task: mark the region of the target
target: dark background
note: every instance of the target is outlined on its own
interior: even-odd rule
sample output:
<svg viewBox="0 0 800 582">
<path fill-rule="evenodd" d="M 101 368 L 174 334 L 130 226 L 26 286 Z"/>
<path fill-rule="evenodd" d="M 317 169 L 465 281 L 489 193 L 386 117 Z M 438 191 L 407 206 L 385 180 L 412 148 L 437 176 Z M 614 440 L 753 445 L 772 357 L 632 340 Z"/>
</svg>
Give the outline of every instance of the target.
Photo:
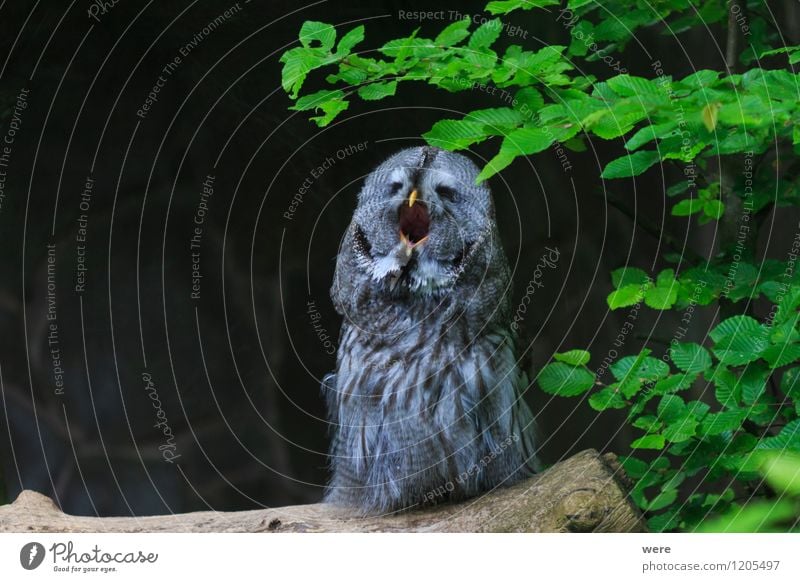
<svg viewBox="0 0 800 582">
<path fill-rule="evenodd" d="M 239 3 L 241 10 L 200 42 L 167 79 L 144 120 L 136 116 L 163 69 L 198 33 L 234 2 L 120 2 L 93 20 L 86 14 L 92 3 L 10 1 L 0 7 L 0 109 L 5 136 L 16 97 L 23 87 L 31 91 L 13 147 L 0 215 L 0 374 L 2 378 L 0 450 L 9 500 L 25 487 L 47 493 L 68 513 L 109 515 L 150 514 L 206 509 L 228 510 L 318 501 L 326 480 L 327 423 L 318 380 L 335 365 L 325 334 L 335 343 L 340 323 L 327 298 L 337 250 L 364 174 L 395 150 L 415 144 L 436 120 L 479 108 L 505 106 L 498 97 L 474 90 L 451 94 L 420 84 L 402 83 L 395 98 L 368 103 L 358 100 L 330 127 L 320 131 L 305 114 L 287 111 L 290 101 L 280 87 L 280 54 L 293 45 L 303 20 L 319 20 L 350 28 L 364 21 L 368 35 L 359 50 L 370 51 L 392 38 L 408 35 L 420 23 L 398 18 L 399 11 L 441 9 L 480 14 L 485 2 L 319 2 L 309 6 L 283 1 Z M 671 218 L 663 186 L 677 181 L 678 170 L 635 181 L 601 182 L 599 170 L 619 153 L 619 143 L 595 141 L 585 153 L 568 152 L 571 170 L 565 172 L 552 150 L 515 164 L 492 181 L 505 248 L 515 268 L 514 306 L 518 304 L 547 245 L 561 251 L 557 268 L 545 270 L 523 323 L 536 368 L 559 350 L 589 348 L 596 368 L 611 349 L 627 355 L 646 342 L 659 356 L 675 330 L 681 314 L 639 310 L 634 332 L 622 347 L 612 345 L 631 311 L 608 312 L 605 299 L 611 288 L 608 272 L 627 263 L 650 270 L 667 266 L 656 259 L 665 252 L 664 229 L 699 253 L 712 254 L 713 231 Z M 549 397 L 533 388 L 526 394 L 537 415 L 546 464 L 588 447 L 624 453 L 632 437 L 613 413 L 598 415 L 583 402 Z M 667 73 L 679 77 L 701 68 L 721 69 L 723 30 L 715 27 L 674 38 L 644 29 L 620 59 L 629 72 L 652 76 L 650 62 L 660 58 Z M 500 37 L 532 51 L 546 44 L 567 44 L 568 33 L 552 14 L 532 10 L 505 19 L 528 32 L 527 39 Z M 47 334 L 47 244 L 55 244 L 56 323 L 65 384 L 63 394 L 56 394 Z M 200 247 L 201 297 L 192 300 L 191 238 L 203 183 L 209 173 L 215 176 Z M 88 217 L 85 291 L 75 292 L 79 206 L 87 175 L 94 180 Z M 174 440 L 175 462 L 165 462 L 159 449 L 166 442 L 142 374 L 149 374 Z M 776 14 L 786 24 L 787 44 L 798 43 L 797 3 L 774 3 Z M 289 221 L 284 216 L 296 192 L 309 176 L 313 183 Z M 692 320 L 691 336 L 703 337 L 714 314 L 702 313 Z M 477 163 L 493 155 L 498 145 L 489 141 L 471 151 Z M 450 21 L 422 22 L 421 36 L 432 36 Z M 336 151 L 364 142 L 364 150 L 337 159 Z M 597 62 L 589 72 L 603 78 L 616 73 Z M 330 157 L 336 161 L 316 179 L 310 173 Z M 650 226 L 635 228 L 634 215 Z M 320 82 L 312 75 L 307 91 Z"/>
</svg>

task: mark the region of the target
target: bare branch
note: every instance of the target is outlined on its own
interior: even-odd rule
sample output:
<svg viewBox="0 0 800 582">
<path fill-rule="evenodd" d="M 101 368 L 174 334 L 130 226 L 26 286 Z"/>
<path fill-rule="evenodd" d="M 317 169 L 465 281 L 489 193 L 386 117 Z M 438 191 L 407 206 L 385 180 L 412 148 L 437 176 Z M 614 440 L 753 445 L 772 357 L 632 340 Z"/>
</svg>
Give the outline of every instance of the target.
<svg viewBox="0 0 800 582">
<path fill-rule="evenodd" d="M 236 512 L 206 512 L 146 517 L 80 517 L 63 514 L 48 497 L 31 491 L 23 491 L 14 503 L 0 507 L 0 532 L 349 532 L 613 532 L 646 531 L 642 516 L 628 497 L 626 478 L 613 455 L 600 456 L 596 451 L 587 450 L 555 465 L 546 471 L 526 481 L 459 504 L 444 504 L 425 509 L 386 516 L 361 517 L 344 508 L 321 504 Z"/>
</svg>

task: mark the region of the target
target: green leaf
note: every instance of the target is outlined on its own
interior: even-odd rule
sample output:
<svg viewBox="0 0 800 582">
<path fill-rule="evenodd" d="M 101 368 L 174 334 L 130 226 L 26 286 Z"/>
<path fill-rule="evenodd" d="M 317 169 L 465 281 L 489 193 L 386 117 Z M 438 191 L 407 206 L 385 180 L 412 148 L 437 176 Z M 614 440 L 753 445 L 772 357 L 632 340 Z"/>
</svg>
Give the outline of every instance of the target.
<svg viewBox="0 0 800 582">
<path fill-rule="evenodd" d="M 496 0 L 488 3 L 484 9 L 492 15 L 506 14 L 514 10 L 520 9 L 525 10 L 549 6 L 554 6 L 560 4 L 560 0 Z"/>
<path fill-rule="evenodd" d="M 800 368 L 791 368 L 783 373 L 780 383 L 781 391 L 794 401 L 795 409 L 796 413 L 800 416 Z"/>
<path fill-rule="evenodd" d="M 632 151 L 653 140 L 657 137 L 656 129 L 651 125 L 647 125 L 635 133 L 631 138 L 626 140 L 625 147 L 627 150 Z"/>
<path fill-rule="evenodd" d="M 397 81 L 388 81 L 390 82 L 374 83 L 370 83 L 359 87 L 358 94 L 361 98 L 368 101 L 379 100 L 394 95 L 397 88 Z"/>
<path fill-rule="evenodd" d="M 542 390 L 547 393 L 566 397 L 579 395 L 590 389 L 595 384 L 595 375 L 583 367 L 575 367 L 559 362 L 546 365 L 540 372 L 538 376 L 538 381 Z"/>
<path fill-rule="evenodd" d="M 595 119 L 585 128 L 591 130 L 594 134 L 603 139 L 614 139 L 626 134 L 633 130 L 635 125 L 648 117 L 649 110 L 645 104 L 637 100 L 629 99 L 614 104 L 613 108 L 607 109 L 607 114 Z M 626 165 L 626 174 L 630 175 L 630 164 Z M 650 156 L 658 154 L 654 151 L 649 151 Z M 655 159 L 646 165 L 651 166 Z M 642 154 L 643 160 L 645 152 L 636 152 Z"/>
<path fill-rule="evenodd" d="M 669 309 L 674 305 L 677 300 L 679 286 L 675 284 L 668 287 L 659 286 L 650 288 L 646 290 L 644 297 L 645 304 L 652 309 L 665 310 Z"/>
<path fill-rule="evenodd" d="M 646 509 L 648 511 L 658 511 L 674 503 L 677 498 L 677 489 L 667 489 L 667 490 L 660 492 L 656 497 L 651 500 Z"/>
<path fill-rule="evenodd" d="M 630 177 L 636 176 L 642 174 L 659 160 L 658 152 L 649 150 L 635 152 L 614 160 L 608 164 L 602 172 L 601 177 L 607 179 L 612 179 Z"/>
<path fill-rule="evenodd" d="M 671 212 L 673 216 L 688 216 L 702 210 L 704 206 L 704 202 L 696 198 L 690 198 L 679 201 L 673 208 Z"/>
<path fill-rule="evenodd" d="M 665 428 L 662 433 L 665 439 L 670 442 L 677 443 L 684 442 L 695 436 L 698 427 L 700 423 L 694 418 L 690 416 L 683 416 Z"/>
<path fill-rule="evenodd" d="M 470 35 L 468 30 L 470 23 L 470 19 L 467 17 L 462 20 L 453 23 L 448 26 L 438 34 L 434 41 L 434 44 L 449 47 L 457 44 Z"/>
<path fill-rule="evenodd" d="M 567 5 L 568 9 L 574 10 L 582 7 L 588 4 L 595 3 L 597 0 L 568 0 Z"/>
<path fill-rule="evenodd" d="M 609 409 L 620 409 L 625 407 L 626 403 L 620 393 L 617 385 L 613 385 L 602 389 L 590 396 L 588 401 L 590 406 L 595 410 L 602 411 Z"/>
<path fill-rule="evenodd" d="M 784 366 L 794 362 L 800 358 L 800 344 L 796 343 L 780 343 L 766 348 L 762 354 L 763 359 L 767 361 L 772 369 Z"/>
<path fill-rule="evenodd" d="M 676 422 L 684 417 L 686 410 L 686 406 L 683 400 L 680 396 L 670 394 L 662 397 L 658 407 L 658 417 L 666 423 Z"/>
<path fill-rule="evenodd" d="M 732 282 L 732 287 L 730 281 L 726 282 L 723 292 L 731 301 L 738 301 L 738 300 L 752 297 L 754 299 L 758 295 L 755 289 L 759 269 L 749 263 L 741 262 L 731 267 L 735 269 Z"/>
<path fill-rule="evenodd" d="M 636 449 L 648 449 L 659 450 L 663 449 L 666 443 L 665 438 L 661 435 L 646 435 L 637 439 L 631 443 L 631 448 Z"/>
<path fill-rule="evenodd" d="M 675 507 L 663 513 L 648 518 L 647 523 L 648 529 L 652 532 L 656 533 L 667 532 L 676 529 L 680 523 L 679 509 Z"/>
<path fill-rule="evenodd" d="M 705 348 L 695 343 L 684 343 L 674 342 L 670 349 L 670 357 L 677 368 L 685 372 L 692 373 L 696 373 L 703 372 L 711 367 L 712 361 L 711 356 Z"/>
<path fill-rule="evenodd" d="M 793 53 L 800 52 L 800 45 L 796 46 L 788 46 L 775 49 L 763 50 L 759 53 L 759 58 L 763 58 L 765 57 L 788 53 Z"/>
<path fill-rule="evenodd" d="M 611 371 L 618 380 L 622 381 L 631 377 L 635 377 L 644 382 L 653 382 L 661 379 L 665 377 L 669 374 L 669 366 L 661 360 L 652 357 L 648 357 L 650 350 L 645 349 L 638 356 L 627 356 L 621 359 L 610 366 Z"/>
<path fill-rule="evenodd" d="M 673 269 L 663 269 L 658 275 L 656 281 L 656 285 L 660 287 L 667 287 L 671 286 L 675 284 L 675 274 Z"/>
<path fill-rule="evenodd" d="M 607 303 L 612 310 L 634 305 L 641 302 L 644 296 L 644 291 L 641 285 L 626 285 L 609 294 L 607 298 Z"/>
<path fill-rule="evenodd" d="M 712 219 L 719 220 L 723 216 L 724 212 L 724 204 L 719 200 L 709 200 L 704 203 L 703 207 L 703 211 L 705 215 Z"/>
<path fill-rule="evenodd" d="M 715 327 L 709 334 L 716 343 L 713 349 L 714 354 L 719 358 L 721 362 L 730 365 L 743 365 L 753 361 L 758 358 L 768 345 L 768 330 L 751 317 L 742 315 L 728 318 Z"/>
<path fill-rule="evenodd" d="M 795 504 L 792 500 L 783 498 L 778 500 L 763 500 L 753 501 L 744 506 L 734 506 L 724 515 L 716 519 L 701 522 L 694 531 L 701 533 L 747 533 L 776 532 L 785 531 L 778 524 L 785 521 L 789 521 L 795 518 Z"/>
<path fill-rule="evenodd" d="M 800 287 L 793 284 L 779 302 L 777 311 L 774 318 L 774 323 L 778 323 L 790 321 L 797 325 L 799 320 L 800 315 L 797 313 L 797 309 L 800 305 Z"/>
<path fill-rule="evenodd" d="M 364 32 L 365 30 L 363 25 L 359 25 L 347 33 L 340 39 L 336 49 L 336 56 L 339 58 L 349 55 L 353 48 L 358 44 L 364 40 Z"/>
<path fill-rule="evenodd" d="M 612 372 L 619 380 L 619 389 L 623 396 L 627 398 L 631 398 L 641 390 L 644 380 L 640 375 L 640 370 L 642 367 L 642 363 L 650 350 L 644 350 L 638 356 L 625 358 L 611 366 Z"/>
<path fill-rule="evenodd" d="M 687 473 L 683 471 L 675 471 L 674 474 L 665 481 L 662 486 L 662 490 L 677 489 L 685 480 L 687 476 Z"/>
<path fill-rule="evenodd" d="M 523 121 L 523 116 L 518 110 L 510 108 L 490 108 L 470 112 L 465 116 L 465 120 L 481 123 L 490 126 L 491 130 L 495 131 L 499 128 L 503 128 L 508 129 L 513 128 Z"/>
<path fill-rule="evenodd" d="M 710 407 L 707 403 L 697 400 L 687 402 L 686 407 L 687 405 L 686 413 L 699 420 L 705 417 L 709 413 Z"/>
<path fill-rule="evenodd" d="M 650 415 L 644 415 L 635 419 L 632 423 L 633 427 L 639 428 L 649 433 L 653 433 L 657 432 L 662 428 L 663 424 L 656 416 Z"/>
<path fill-rule="evenodd" d="M 749 406 L 755 404 L 767 388 L 767 379 L 771 372 L 762 368 L 762 365 L 750 364 L 742 374 L 739 380 L 742 390 L 742 401 Z"/>
<path fill-rule="evenodd" d="M 738 378 L 728 369 L 721 365 L 716 368 L 707 372 L 706 379 L 714 381 L 716 386 L 715 393 L 717 400 L 724 406 L 730 408 L 735 408 L 739 403 L 741 396 L 741 388 L 738 383 Z"/>
<path fill-rule="evenodd" d="M 361 62 L 365 63 L 369 62 L 369 59 L 362 59 L 352 55 L 346 60 L 349 62 L 340 61 L 338 73 L 326 75 L 326 81 L 330 84 L 335 84 L 340 81 L 350 86 L 356 86 L 360 85 L 366 81 L 371 74 L 356 64 Z"/>
<path fill-rule="evenodd" d="M 582 136 L 578 136 L 567 140 L 563 142 L 564 147 L 572 151 L 577 152 L 584 152 L 588 149 L 584 140 Z"/>
<path fill-rule="evenodd" d="M 639 130 L 633 136 L 626 140 L 625 147 L 627 150 L 632 151 L 657 138 L 662 140 L 675 134 L 676 133 L 677 121 L 670 120 L 666 122 L 653 125 L 648 125 Z"/>
<path fill-rule="evenodd" d="M 319 42 L 319 47 L 328 52 L 333 47 L 336 37 L 336 29 L 331 25 L 326 23 L 314 21 L 307 21 L 303 23 L 300 32 L 299 39 L 302 45 L 307 48 L 313 48 L 314 42 Z"/>
<path fill-rule="evenodd" d="M 689 182 L 687 180 L 683 180 L 667 188 L 666 193 L 668 197 L 673 197 L 684 192 L 688 190 L 689 186 Z"/>
<path fill-rule="evenodd" d="M 322 109 L 323 115 L 312 117 L 310 118 L 320 127 L 325 127 L 340 113 L 346 110 L 349 106 L 349 102 L 341 100 L 331 100 L 323 103 L 319 105 L 319 109 Z"/>
<path fill-rule="evenodd" d="M 688 373 L 686 374 L 679 374 L 673 375 L 658 381 L 653 387 L 650 393 L 654 395 L 662 395 L 684 390 L 690 388 L 699 375 L 695 373 Z"/>
<path fill-rule="evenodd" d="M 554 140 L 553 133 L 542 128 L 533 126 L 518 128 L 508 134 L 503 141 L 502 148 L 515 156 L 535 154 L 548 148 Z"/>
<path fill-rule="evenodd" d="M 769 340 L 776 345 L 782 345 L 788 343 L 792 343 L 800 341 L 800 333 L 797 328 L 797 321 L 787 321 L 783 323 L 776 323 L 773 319 L 773 325 L 771 329 Z M 765 284 L 761 284 L 762 291 Z"/>
<path fill-rule="evenodd" d="M 637 428 L 641 428 L 644 431 L 649 433 L 658 432 L 664 424 L 657 417 L 650 414 L 645 414 L 633 420 L 631 424 Z"/>
<path fill-rule="evenodd" d="M 484 140 L 490 136 L 484 128 L 484 124 L 472 121 L 446 119 L 436 122 L 432 128 L 426 133 L 422 135 L 431 146 L 438 147 L 448 150 L 456 150 L 463 149 L 473 144 Z"/>
<path fill-rule="evenodd" d="M 590 360 L 590 352 L 583 350 L 576 349 L 561 353 L 557 353 L 553 356 L 556 360 L 572 366 L 585 366 Z"/>
<path fill-rule="evenodd" d="M 514 106 L 518 108 L 528 119 L 540 109 L 544 106 L 544 99 L 541 93 L 536 89 L 532 87 L 525 87 L 516 92 L 514 99 Z"/>
<path fill-rule="evenodd" d="M 312 49 L 301 47 L 295 47 L 282 55 L 280 61 L 284 64 L 281 75 L 281 82 L 283 88 L 293 99 L 297 97 L 298 93 L 310 71 L 325 64 L 327 57 L 320 53 L 320 49 Z"/>
<path fill-rule="evenodd" d="M 633 479 L 640 479 L 647 473 L 649 468 L 648 464 L 634 457 L 628 456 L 620 456 L 619 460 L 626 474 Z"/>
<path fill-rule="evenodd" d="M 650 466 L 650 470 L 655 473 L 663 474 L 666 471 L 671 467 L 670 459 L 664 456 L 660 456 L 653 460 Z M 663 480 L 660 475 L 656 479 L 652 480 L 651 485 L 662 481 Z"/>
<path fill-rule="evenodd" d="M 467 46 L 471 49 L 482 49 L 487 48 L 495 42 L 503 30 L 502 22 L 498 19 L 491 19 L 479 26 L 472 34 Z"/>
<path fill-rule="evenodd" d="M 764 475 L 769 484 L 778 494 L 800 496 L 800 455 L 791 453 L 771 453 L 763 460 L 760 470 Z"/>
<path fill-rule="evenodd" d="M 476 178 L 476 183 L 479 184 L 494 175 L 498 173 L 508 166 L 517 157 L 516 153 L 501 148 L 499 153 L 487 163 Z"/>
<path fill-rule="evenodd" d="M 340 90 L 322 90 L 320 91 L 306 95 L 298 99 L 289 109 L 291 110 L 302 111 L 320 108 L 324 102 L 344 99 L 344 92 Z"/>
<path fill-rule="evenodd" d="M 800 419 L 796 419 L 783 427 L 778 435 L 771 437 L 763 438 L 758 444 L 756 448 L 760 450 L 787 450 L 800 451 Z"/>
<path fill-rule="evenodd" d="M 644 271 L 640 269 L 631 267 L 623 267 L 612 271 L 611 275 L 612 283 L 615 288 L 618 288 L 622 286 L 633 285 L 641 286 L 650 281 L 650 276 Z"/>
<path fill-rule="evenodd" d="M 395 59 L 394 65 L 404 67 L 411 58 L 428 58 L 445 55 L 446 49 L 436 45 L 432 39 L 420 38 L 415 37 L 419 29 L 415 29 L 409 37 L 390 40 L 377 50 L 381 53 Z"/>
<path fill-rule="evenodd" d="M 652 83 L 650 80 L 640 77 L 631 76 L 627 74 L 623 74 L 606 80 L 607 85 L 616 93 L 623 97 L 641 97 L 650 94 L 658 95 L 661 91 L 657 83 Z"/>
<path fill-rule="evenodd" d="M 710 103 L 705 105 L 701 113 L 701 117 L 704 125 L 709 132 L 713 132 L 717 126 L 720 103 Z"/>
<path fill-rule="evenodd" d="M 692 88 L 699 89 L 711 85 L 720 77 L 720 73 L 718 71 L 708 70 L 699 70 L 694 73 L 689 75 L 680 81 L 680 84 L 688 86 Z"/>
<path fill-rule="evenodd" d="M 734 431 L 740 428 L 746 416 L 746 411 L 742 410 L 730 410 L 717 413 L 713 413 L 706 415 L 700 424 L 699 433 L 704 436 L 708 436 L 719 435 L 729 431 Z"/>
</svg>

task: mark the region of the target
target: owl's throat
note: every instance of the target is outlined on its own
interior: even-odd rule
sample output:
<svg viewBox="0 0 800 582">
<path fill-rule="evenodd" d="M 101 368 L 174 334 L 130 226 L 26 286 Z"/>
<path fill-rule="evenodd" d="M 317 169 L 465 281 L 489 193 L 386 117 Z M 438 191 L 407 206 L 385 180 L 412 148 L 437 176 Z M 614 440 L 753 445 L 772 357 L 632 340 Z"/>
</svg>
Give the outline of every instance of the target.
<svg viewBox="0 0 800 582">
<path fill-rule="evenodd" d="M 426 204 L 418 200 L 416 203 L 410 204 L 406 201 L 399 207 L 398 212 L 399 227 L 401 239 L 405 242 L 406 241 L 412 245 L 416 245 L 424 241 L 428 237 L 430 226 L 430 218 Z"/>
</svg>

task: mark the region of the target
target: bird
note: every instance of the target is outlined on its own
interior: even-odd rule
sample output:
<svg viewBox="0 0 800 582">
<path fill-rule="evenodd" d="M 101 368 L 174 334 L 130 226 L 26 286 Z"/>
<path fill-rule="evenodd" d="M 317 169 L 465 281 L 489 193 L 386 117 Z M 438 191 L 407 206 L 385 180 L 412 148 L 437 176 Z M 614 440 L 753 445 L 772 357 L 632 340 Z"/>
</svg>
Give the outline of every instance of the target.
<svg viewBox="0 0 800 582">
<path fill-rule="evenodd" d="M 329 455 L 331 474 L 323 501 L 349 507 L 362 514 L 385 514 L 467 499 L 498 487 L 511 485 L 537 472 L 534 417 L 522 397 L 529 380 L 517 357 L 517 336 L 510 324 L 511 271 L 499 237 L 491 191 L 486 183 L 476 184 L 479 168 L 465 155 L 425 145 L 400 150 L 366 176 L 349 226 L 341 240 L 330 295 L 336 311 L 342 317 L 335 371 L 323 377 L 322 388 L 327 406 L 331 440 Z"/>
</svg>

